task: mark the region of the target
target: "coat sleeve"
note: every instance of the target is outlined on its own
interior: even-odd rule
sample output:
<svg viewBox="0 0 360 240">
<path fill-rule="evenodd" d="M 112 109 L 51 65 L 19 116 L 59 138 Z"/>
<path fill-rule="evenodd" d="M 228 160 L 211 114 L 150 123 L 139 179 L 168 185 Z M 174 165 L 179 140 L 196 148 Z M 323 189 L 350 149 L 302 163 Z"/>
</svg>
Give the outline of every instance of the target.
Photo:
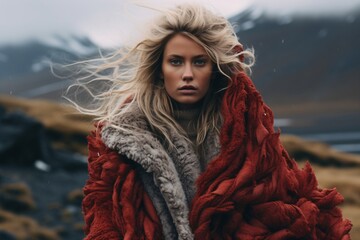
<svg viewBox="0 0 360 240">
<path fill-rule="evenodd" d="M 162 239 L 162 231 L 159 218 L 156 213 L 154 206 L 144 189 L 143 184 L 137 174 L 136 167 L 132 161 L 105 146 L 100 137 L 100 129 L 96 129 L 88 138 L 88 145 L 89 149 L 88 164 L 89 177 L 84 188 L 84 197 L 82 205 L 85 223 L 84 231 L 86 235 L 85 240 L 140 239 Z"/>
<path fill-rule="evenodd" d="M 343 218 L 340 210 L 337 206 L 343 201 L 343 197 L 334 189 L 321 189 L 318 185 L 315 174 L 309 163 L 301 170 L 294 159 L 290 157 L 280 141 L 280 133 L 275 133 L 273 126 L 274 120 L 272 110 L 264 104 L 260 95 L 250 79 L 243 71 L 233 78 L 231 87 L 226 90 L 222 104 L 223 123 L 220 134 L 221 151 L 219 155 L 211 161 L 202 175 L 197 179 L 197 193 L 193 200 L 190 215 L 190 223 L 194 233 L 195 239 L 259 239 L 276 240 L 280 239 L 343 240 L 350 240 L 351 221 Z"/>
</svg>

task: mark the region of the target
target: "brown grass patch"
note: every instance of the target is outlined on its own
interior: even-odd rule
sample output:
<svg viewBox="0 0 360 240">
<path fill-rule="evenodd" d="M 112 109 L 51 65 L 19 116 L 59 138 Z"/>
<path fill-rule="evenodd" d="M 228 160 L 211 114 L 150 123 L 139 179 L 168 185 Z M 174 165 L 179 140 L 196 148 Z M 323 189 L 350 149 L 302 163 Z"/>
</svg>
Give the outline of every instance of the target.
<svg viewBox="0 0 360 240">
<path fill-rule="evenodd" d="M 60 239 L 56 231 L 46 228 L 42 227 L 34 220 L 28 217 L 17 215 L 0 209 L 0 231 L 8 233 L 13 236 L 18 240 L 36 239 L 49 240 L 58 240 Z"/>
</svg>

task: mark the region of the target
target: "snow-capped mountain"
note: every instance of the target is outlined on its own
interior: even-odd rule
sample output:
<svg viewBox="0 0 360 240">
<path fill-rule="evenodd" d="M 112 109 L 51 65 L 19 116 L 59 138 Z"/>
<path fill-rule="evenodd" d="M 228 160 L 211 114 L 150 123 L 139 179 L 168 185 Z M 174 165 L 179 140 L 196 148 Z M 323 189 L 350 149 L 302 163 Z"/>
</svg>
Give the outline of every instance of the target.
<svg viewBox="0 0 360 240">
<path fill-rule="evenodd" d="M 51 36 L 49 37 L 40 39 L 21 44 L 0 46 L 0 82 L 6 80 L 7 78 L 21 75 L 34 74 L 49 68 L 49 62 L 64 63 L 69 63 L 77 59 L 93 55 L 98 52 L 98 47 L 87 38 L 86 37 L 70 36 L 66 37 L 62 36 Z"/>
<path fill-rule="evenodd" d="M 281 126 L 283 132 L 299 133 L 310 132 L 325 132 L 332 131 L 360 132 L 360 30 L 360 14 L 355 12 L 351 14 L 333 17 L 327 16 L 318 17 L 290 16 L 272 16 L 258 9 L 250 8 L 230 18 L 241 43 L 247 48 L 253 47 L 255 51 L 256 61 L 251 77 L 266 103 L 274 110 L 276 118 L 275 126 Z M 28 98 L 42 98 L 61 101 L 61 97 L 72 80 L 68 79 L 59 79 L 50 72 L 49 62 L 62 63 L 72 63 L 80 59 L 87 59 L 99 55 L 99 47 L 93 43 L 85 36 L 68 36 L 55 36 L 18 45 L 12 45 L 0 46 L 0 94 L 8 94 Z M 339 150 L 343 147 L 342 143 L 332 143 L 340 145 Z"/>
<path fill-rule="evenodd" d="M 324 100 L 329 101 L 360 101 L 360 96 L 357 91 L 360 87 L 360 27 L 360 14 L 355 12 L 349 15 L 330 17 L 272 16 L 258 8 L 250 8 L 230 18 L 241 42 L 247 47 L 254 47 L 257 60 L 253 70 L 252 78 L 268 103 L 274 106 L 280 106 L 286 103 L 282 100 L 287 98 L 286 105 L 295 104 L 300 101 L 311 103 Z M 0 93 L 10 93 L 21 96 L 44 97 L 44 95 L 24 94 L 23 86 L 40 87 L 55 77 L 49 72 L 49 62 L 64 63 L 71 63 L 79 59 L 97 56 L 100 48 L 85 36 L 80 37 L 73 35 L 62 36 L 58 35 L 19 45 L 12 45 L 0 46 Z"/>
<path fill-rule="evenodd" d="M 328 16 L 317 17 L 291 16 L 268 16 L 264 11 L 249 9 L 229 19 L 234 26 L 240 40 L 245 46 L 254 48 L 256 57 L 256 64 L 253 69 L 253 79 L 257 86 L 262 92 L 267 102 L 276 105 L 284 104 L 284 97 L 287 104 L 303 101 L 314 102 L 324 100 L 332 101 L 337 99 L 360 102 L 360 96 L 357 92 L 360 88 L 360 35 L 360 15 L 358 11 L 348 15 L 332 17 Z"/>
</svg>

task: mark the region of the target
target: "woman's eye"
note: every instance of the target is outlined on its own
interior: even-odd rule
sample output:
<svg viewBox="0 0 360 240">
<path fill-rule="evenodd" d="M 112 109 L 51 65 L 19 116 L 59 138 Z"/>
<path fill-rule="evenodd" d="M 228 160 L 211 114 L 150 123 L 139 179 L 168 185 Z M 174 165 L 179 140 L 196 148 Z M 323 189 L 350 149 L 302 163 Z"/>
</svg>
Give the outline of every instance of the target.
<svg viewBox="0 0 360 240">
<path fill-rule="evenodd" d="M 195 65 L 202 66 L 206 64 L 206 60 L 204 59 L 196 59 L 194 62 Z"/>
<path fill-rule="evenodd" d="M 181 65 L 182 63 L 183 62 L 179 59 L 170 59 L 170 63 L 173 65 Z"/>
</svg>

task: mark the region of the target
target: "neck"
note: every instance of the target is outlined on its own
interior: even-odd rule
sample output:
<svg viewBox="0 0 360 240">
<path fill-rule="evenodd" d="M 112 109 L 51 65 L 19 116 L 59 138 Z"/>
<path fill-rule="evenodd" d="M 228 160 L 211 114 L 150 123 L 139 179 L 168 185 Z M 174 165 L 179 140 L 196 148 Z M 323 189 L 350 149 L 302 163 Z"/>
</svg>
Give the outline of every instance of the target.
<svg viewBox="0 0 360 240">
<path fill-rule="evenodd" d="M 203 104 L 203 101 L 201 100 L 195 103 L 191 104 L 187 104 L 179 103 L 172 99 L 171 98 L 171 103 L 175 111 L 182 110 L 180 111 L 185 110 L 185 111 L 190 110 L 197 110 L 201 108 Z"/>
<path fill-rule="evenodd" d="M 174 117 L 177 122 L 183 129 L 186 133 L 189 138 L 196 147 L 197 129 L 197 121 L 199 116 L 200 110 L 200 108 L 192 108 L 190 109 L 175 109 L 174 112 Z"/>
</svg>

